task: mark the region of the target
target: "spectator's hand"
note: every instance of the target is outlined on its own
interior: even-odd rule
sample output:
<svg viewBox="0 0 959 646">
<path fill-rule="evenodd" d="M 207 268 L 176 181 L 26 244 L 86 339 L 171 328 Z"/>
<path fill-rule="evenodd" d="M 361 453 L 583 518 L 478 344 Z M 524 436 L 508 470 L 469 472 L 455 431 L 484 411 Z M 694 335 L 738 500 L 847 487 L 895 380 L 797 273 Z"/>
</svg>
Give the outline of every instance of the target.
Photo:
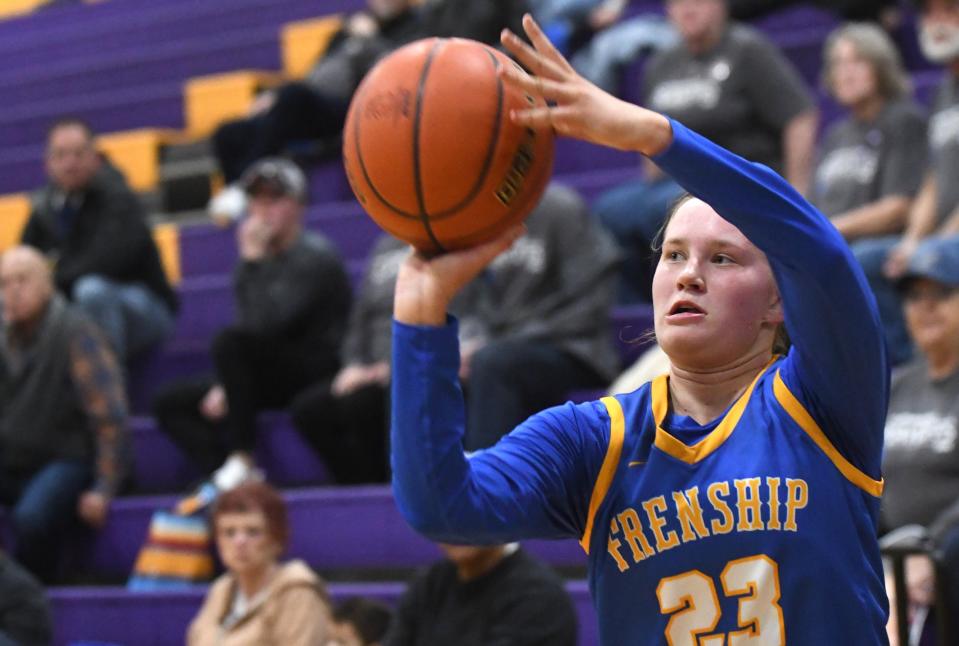
<svg viewBox="0 0 959 646">
<path fill-rule="evenodd" d="M 331 388 L 333 394 L 341 397 L 349 394 L 364 386 L 374 383 L 384 385 L 389 382 L 390 372 L 389 362 L 379 362 L 370 365 L 350 364 L 341 369 L 335 378 Z"/>
<path fill-rule="evenodd" d="M 240 257 L 247 261 L 255 261 L 260 260 L 266 255 L 273 233 L 272 228 L 262 219 L 254 216 L 250 216 L 242 220 L 237 230 L 237 239 Z"/>
<path fill-rule="evenodd" d="M 389 383 L 391 375 L 391 368 L 389 362 L 383 361 L 372 364 L 368 367 L 369 373 L 370 383 L 375 383 L 386 386 Z"/>
<path fill-rule="evenodd" d="M 77 513 L 83 521 L 92 527 L 99 529 L 105 524 L 110 504 L 110 499 L 105 495 L 101 493 L 93 491 L 89 491 L 82 493 L 78 501 Z"/>
<path fill-rule="evenodd" d="M 251 117 L 265 113 L 276 103 L 276 92 L 273 90 L 268 90 L 257 95 L 250 107 L 248 111 L 248 116 Z"/>
<path fill-rule="evenodd" d="M 588 18 L 589 25 L 593 32 L 599 32 L 615 24 L 620 18 L 623 12 L 625 5 L 622 3 L 616 3 L 604 2 L 591 11 Z"/>
<path fill-rule="evenodd" d="M 351 393 L 363 385 L 367 377 L 367 366 L 359 364 L 349 364 L 341 369 L 336 376 L 330 389 L 335 396 L 341 397 Z"/>
<path fill-rule="evenodd" d="M 208 391 L 200 403 L 199 408 L 200 413 L 207 419 L 211 421 L 217 421 L 225 417 L 228 411 L 228 402 L 225 390 L 221 384 L 214 384 Z"/>
<path fill-rule="evenodd" d="M 908 266 L 908 264 L 918 245 L 918 241 L 911 239 L 903 238 L 898 245 L 890 251 L 883 268 L 883 272 L 886 277 L 892 280 L 898 279 L 904 274 Z"/>
<path fill-rule="evenodd" d="M 363 38 L 367 38 L 376 35 L 379 31 L 379 26 L 375 19 L 367 13 L 363 12 L 358 12 L 351 15 L 348 19 L 345 28 L 346 32 L 351 36 Z"/>
<path fill-rule="evenodd" d="M 910 602 L 920 605 L 931 606 L 935 600 L 935 573 L 933 561 L 926 555 L 914 555 L 907 557 L 905 564 L 906 585 Z"/>
<path fill-rule="evenodd" d="M 460 346 L 460 358 L 459 379 L 464 382 L 468 380 L 470 376 L 471 360 L 477 351 L 485 345 L 485 339 L 479 338 L 464 340 Z"/>
<path fill-rule="evenodd" d="M 546 37 L 529 14 L 523 17 L 523 26 L 535 49 L 507 30 L 501 34 L 502 44 L 535 76 L 531 76 L 513 66 L 503 66 L 498 72 L 506 81 L 531 95 L 547 100 L 551 105 L 511 111 L 511 118 L 517 124 L 538 129 L 552 129 L 559 134 L 618 149 L 638 151 L 648 156 L 657 154 L 668 146 L 672 138 L 671 128 L 667 119 L 661 115 L 621 100 L 602 90 L 579 75 Z"/>
</svg>

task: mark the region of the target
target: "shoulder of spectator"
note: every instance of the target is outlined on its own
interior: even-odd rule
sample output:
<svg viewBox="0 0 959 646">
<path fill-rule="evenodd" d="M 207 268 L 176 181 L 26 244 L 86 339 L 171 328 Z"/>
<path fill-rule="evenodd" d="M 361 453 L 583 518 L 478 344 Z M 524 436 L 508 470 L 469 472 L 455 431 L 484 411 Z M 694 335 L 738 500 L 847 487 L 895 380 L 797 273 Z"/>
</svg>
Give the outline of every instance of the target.
<svg viewBox="0 0 959 646">
<path fill-rule="evenodd" d="M 926 130 L 927 118 L 924 111 L 916 102 L 909 98 L 889 101 L 885 118 L 892 133 L 905 135 L 910 137 L 915 136 L 915 130 L 919 129 Z"/>
<path fill-rule="evenodd" d="M 768 52 L 769 51 L 780 53 L 779 48 L 765 35 L 757 28 L 747 24 L 735 21 L 730 21 L 728 29 L 727 37 L 745 50 L 750 51 L 756 49 Z"/>
<path fill-rule="evenodd" d="M 907 385 L 912 383 L 928 381 L 926 361 L 920 356 L 902 365 L 895 367 L 892 371 L 890 379 L 890 391 L 893 391 L 899 387 Z"/>
</svg>

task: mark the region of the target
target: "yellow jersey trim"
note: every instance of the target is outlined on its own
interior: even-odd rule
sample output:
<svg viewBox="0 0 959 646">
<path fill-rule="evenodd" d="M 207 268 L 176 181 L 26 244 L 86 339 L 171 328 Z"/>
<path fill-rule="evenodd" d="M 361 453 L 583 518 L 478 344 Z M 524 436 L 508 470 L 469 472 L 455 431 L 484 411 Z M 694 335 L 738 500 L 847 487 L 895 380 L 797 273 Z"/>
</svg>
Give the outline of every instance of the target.
<svg viewBox="0 0 959 646">
<path fill-rule="evenodd" d="M 594 485 L 590 500 L 586 525 L 580 544 L 584 551 L 589 554 L 591 535 L 596 514 L 611 485 L 620 461 L 625 432 L 625 419 L 621 404 L 613 397 L 605 397 L 600 400 L 606 407 L 610 420 L 610 439 L 600 472 Z"/>
<path fill-rule="evenodd" d="M 663 374 L 652 383 L 652 410 L 656 425 L 654 445 L 662 451 L 684 462 L 691 464 L 701 461 L 721 446 L 729 437 L 738 423 L 760 378 L 779 356 L 774 356 L 759 372 L 745 391 L 734 404 L 716 428 L 696 444 L 690 446 L 677 439 L 662 427 L 669 407 L 668 376 Z"/>
<path fill-rule="evenodd" d="M 790 416 L 826 455 L 846 479 L 864 491 L 876 497 L 881 497 L 884 486 L 884 480 L 874 480 L 852 464 L 838 451 L 805 408 L 787 387 L 777 369 L 774 381 L 774 391 L 776 398 L 780 404 Z"/>
</svg>

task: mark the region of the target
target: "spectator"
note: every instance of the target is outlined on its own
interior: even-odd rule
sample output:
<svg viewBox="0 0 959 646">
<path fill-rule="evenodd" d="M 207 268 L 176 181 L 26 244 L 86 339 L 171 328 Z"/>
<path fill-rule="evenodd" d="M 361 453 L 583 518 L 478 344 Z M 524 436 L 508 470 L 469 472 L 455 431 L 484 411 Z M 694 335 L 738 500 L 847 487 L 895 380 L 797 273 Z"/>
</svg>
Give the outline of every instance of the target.
<svg viewBox="0 0 959 646">
<path fill-rule="evenodd" d="M 304 562 L 295 560 L 280 564 L 279 559 L 288 543 L 290 529 L 285 504 L 277 492 L 264 482 L 248 482 L 222 495 L 216 502 L 211 519 L 218 552 L 227 571 L 211 585 L 201 609 L 190 625 L 187 635 L 188 646 L 248 646 L 270 644 L 289 646 L 320 646 L 326 643 L 331 620 L 328 598 L 324 584 Z"/>
<path fill-rule="evenodd" d="M 15 247 L 0 257 L 0 288 L 3 298 L 4 333 L 0 342 L 0 501 L 12 506 L 12 523 L 16 538 L 15 558 L 46 583 L 56 576 L 56 549 L 65 530 L 77 515 L 94 528 L 104 524 L 110 502 L 119 489 L 126 469 L 123 450 L 126 413 L 121 374 L 111 349 L 94 326 L 80 311 L 55 292 L 48 264 L 39 252 L 29 247 Z"/>
<path fill-rule="evenodd" d="M 590 0 L 586 5 L 592 5 L 590 11 L 579 19 L 584 23 L 578 27 L 561 25 L 550 30 L 551 36 L 556 35 L 571 43 L 567 50 L 572 52 L 570 62 L 581 75 L 608 92 L 620 94 L 621 72 L 624 67 L 638 58 L 675 45 L 678 40 L 678 34 L 669 21 L 657 13 L 646 13 L 621 20 L 627 4 L 624 0 Z M 559 0 L 561 7 L 569 4 L 571 0 Z M 583 0 L 572 0 L 571 5 L 583 4 Z M 570 36 L 563 34 L 565 30 L 573 31 Z"/>
<path fill-rule="evenodd" d="M 396 47 L 416 39 L 422 34 L 422 25 L 411 0 L 367 0 L 367 9 L 350 15 L 332 39 L 327 49 L 302 82 L 290 82 L 266 93 L 257 100 L 248 116 L 222 125 L 213 136 L 214 151 L 228 186 L 210 202 L 208 210 L 215 219 L 236 219 L 244 213 L 246 206 L 245 193 L 236 182 L 247 168 L 261 158 L 281 153 L 292 142 L 307 140 L 321 140 L 339 136 L 343 127 L 350 98 L 363 77 L 379 57 Z"/>
<path fill-rule="evenodd" d="M 807 192 L 818 115 L 809 94 L 797 72 L 765 37 L 750 27 L 728 22 L 726 0 L 667 0 L 667 13 L 682 38 L 680 43 L 657 54 L 649 64 L 644 80 L 644 105 L 677 120 L 737 154 L 781 172 L 800 192 Z M 594 205 L 597 215 L 623 247 L 627 261 L 622 265 L 620 300 L 625 302 L 648 301 L 651 278 L 650 247 L 670 205 L 682 193 L 676 183 L 661 173 L 651 162 L 644 162 L 644 178 L 623 184 L 600 196 Z"/>
<path fill-rule="evenodd" d="M 811 199 L 833 222 L 846 239 L 869 274 L 880 274 L 885 256 L 903 229 L 912 203 L 922 181 L 926 164 L 926 126 L 920 110 L 908 97 L 908 79 L 897 51 L 889 36 L 877 26 L 859 22 L 841 27 L 831 34 L 825 46 L 824 82 L 834 98 L 851 113 L 830 128 L 821 147 Z M 910 346 L 901 322 L 901 303 L 893 293 L 880 290 L 877 295 L 882 319 L 894 323 L 885 330 L 894 365 L 908 357 L 900 352 Z"/>
<path fill-rule="evenodd" d="M 885 431 L 883 470 L 886 481 L 882 507 L 882 524 L 887 532 L 918 524 L 944 556 L 948 579 L 946 587 L 953 617 L 959 609 L 959 237 L 927 239 L 916 249 L 899 284 L 904 296 L 905 319 L 918 351 L 917 356 L 893 374 L 889 410 Z M 910 560 L 910 597 L 914 602 L 929 606 L 933 600 L 933 569 L 927 557 Z"/>
<path fill-rule="evenodd" d="M 468 393 L 466 449 L 473 450 L 490 446 L 536 410 L 563 402 L 571 391 L 606 387 L 620 367 L 609 334 L 609 317 L 618 257 L 615 244 L 604 230 L 593 221 L 583 200 L 573 190 L 553 183 L 526 222 L 528 231 L 478 279 L 483 292 L 479 315 L 488 336 L 485 343 L 477 337 L 462 346 L 461 377 L 466 381 Z"/>
<path fill-rule="evenodd" d="M 306 192 L 306 178 L 292 162 L 267 157 L 250 168 L 241 181 L 250 198 L 250 215 L 236 228 L 240 260 L 233 274 L 238 322 L 217 334 L 212 349 L 217 383 L 205 379 L 173 385 L 158 397 L 155 408 L 161 427 L 206 473 L 224 463 L 213 475 L 213 484 L 221 490 L 230 488 L 253 474 L 253 454 L 259 410 L 284 407 L 309 385 L 333 378 L 339 366 L 338 354 L 349 310 L 350 286 L 343 263 L 330 241 L 318 235 L 304 232 L 302 223 Z"/>
<path fill-rule="evenodd" d="M 387 646 L 486 646 L 492 644 L 509 644 L 513 646 L 565 646 L 575 644 L 577 637 L 574 607 L 558 576 L 545 566 L 515 545 L 477 547 L 444 545 L 440 546 L 447 557 L 415 579 L 401 599 L 386 642 Z"/>
<path fill-rule="evenodd" d="M 44 646 L 52 642 L 52 625 L 49 606 L 45 591 L 40 582 L 5 553 L 0 552 L 0 646 Z"/>
<path fill-rule="evenodd" d="M 520 28 L 522 17 L 528 8 L 526 0 L 422 0 L 423 34 L 428 36 L 470 38 L 499 48 L 501 31 L 505 28 L 513 29 Z"/>
<path fill-rule="evenodd" d="M 390 608 L 381 603 L 360 597 L 354 597 L 344 601 L 334 609 L 331 630 L 331 637 L 326 646 L 381 646 L 389 628 L 393 614 Z"/>
<path fill-rule="evenodd" d="M 319 382 L 297 397 L 290 409 L 296 427 L 324 459 L 336 482 L 340 484 L 386 482 L 388 478 L 388 397 L 392 335 L 393 294 L 399 266 L 410 252 L 409 246 L 389 235 L 382 235 L 374 246 L 351 316 L 341 354 L 343 366 L 332 382 Z M 475 288 L 454 301 L 453 312 L 461 316 L 461 339 L 466 343 L 478 334 L 474 313 Z"/>
<path fill-rule="evenodd" d="M 930 164 L 908 216 L 905 230 L 901 238 L 891 238 L 876 242 L 868 248 L 859 249 L 857 254 L 881 308 L 892 361 L 904 362 L 912 351 L 898 299 L 895 283 L 909 263 L 909 259 L 923 239 L 931 235 L 950 236 L 959 233 L 959 183 L 954 180 L 959 164 L 959 4 L 948 0 L 916 0 L 921 12 L 918 24 L 920 44 L 925 55 L 932 62 L 945 65 L 948 71 L 937 92 L 929 122 L 928 140 Z"/>
<path fill-rule="evenodd" d="M 95 148 L 93 134 L 88 124 L 76 119 L 65 119 L 54 123 L 47 135 L 46 166 L 49 183 L 33 196 L 33 210 L 22 236 L 22 243 L 38 248 L 55 261 L 55 281 L 57 288 L 88 314 L 103 330 L 119 359 L 126 360 L 156 346 L 169 335 L 173 327 L 177 301 L 166 277 L 139 200 L 116 169 L 103 163 Z"/>
</svg>

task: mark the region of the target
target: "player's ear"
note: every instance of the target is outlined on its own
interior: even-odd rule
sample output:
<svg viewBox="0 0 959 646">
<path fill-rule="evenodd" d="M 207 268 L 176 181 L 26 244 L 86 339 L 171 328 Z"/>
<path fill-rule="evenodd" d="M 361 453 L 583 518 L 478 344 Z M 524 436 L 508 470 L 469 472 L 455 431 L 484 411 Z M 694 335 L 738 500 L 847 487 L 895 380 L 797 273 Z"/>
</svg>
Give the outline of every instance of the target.
<svg viewBox="0 0 959 646">
<path fill-rule="evenodd" d="M 781 296 L 778 289 L 774 289 L 765 317 L 764 322 L 778 325 L 784 323 L 784 316 Z"/>
</svg>

